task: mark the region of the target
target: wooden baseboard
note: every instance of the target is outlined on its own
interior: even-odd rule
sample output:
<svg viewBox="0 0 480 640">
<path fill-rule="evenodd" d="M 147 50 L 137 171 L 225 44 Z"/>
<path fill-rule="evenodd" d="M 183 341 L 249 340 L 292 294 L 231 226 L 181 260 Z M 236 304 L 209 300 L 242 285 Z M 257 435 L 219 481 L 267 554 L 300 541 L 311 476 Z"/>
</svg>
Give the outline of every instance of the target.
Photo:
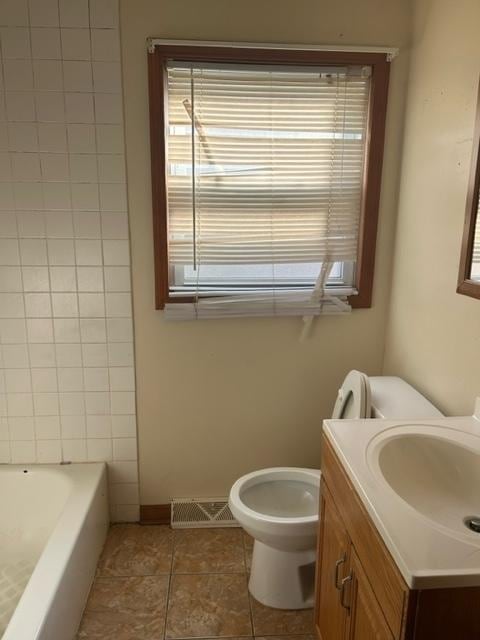
<svg viewBox="0 0 480 640">
<path fill-rule="evenodd" d="M 169 503 L 168 504 L 148 505 L 140 505 L 140 524 L 170 524 L 170 519 L 171 507 Z"/>
</svg>

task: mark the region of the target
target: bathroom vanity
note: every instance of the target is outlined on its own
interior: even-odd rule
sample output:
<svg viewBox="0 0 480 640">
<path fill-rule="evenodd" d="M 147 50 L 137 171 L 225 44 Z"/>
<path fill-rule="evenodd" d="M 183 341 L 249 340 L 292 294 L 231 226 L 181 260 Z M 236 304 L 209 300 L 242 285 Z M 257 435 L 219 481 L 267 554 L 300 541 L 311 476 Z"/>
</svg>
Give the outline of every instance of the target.
<svg viewBox="0 0 480 640">
<path fill-rule="evenodd" d="M 374 420 L 333 420 L 325 422 L 322 440 L 322 474 L 317 565 L 315 622 L 319 640 L 472 640 L 480 637 L 480 533 L 469 530 L 464 520 L 480 512 L 480 423 L 476 417 L 443 419 L 418 424 L 402 424 L 398 421 Z"/>
</svg>

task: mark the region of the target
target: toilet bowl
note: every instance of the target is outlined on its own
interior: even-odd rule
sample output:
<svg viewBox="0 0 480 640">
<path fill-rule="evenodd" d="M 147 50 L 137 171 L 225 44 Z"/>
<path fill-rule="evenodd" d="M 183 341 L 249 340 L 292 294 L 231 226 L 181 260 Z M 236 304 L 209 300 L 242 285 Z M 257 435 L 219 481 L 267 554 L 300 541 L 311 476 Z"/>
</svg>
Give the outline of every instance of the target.
<svg viewBox="0 0 480 640">
<path fill-rule="evenodd" d="M 274 467 L 251 472 L 238 479 L 232 487 L 229 498 L 230 509 L 239 523 L 254 539 L 254 545 L 249 584 L 249 591 L 256 600 L 269 607 L 281 609 L 305 609 L 313 606 L 316 550 L 316 538 L 318 526 L 319 492 L 321 474 L 319 470 L 293 467 Z M 437 417 L 442 415 L 428 400 L 404 381 L 395 377 L 380 377 L 370 378 L 359 371 L 350 371 L 338 393 L 332 417 L 336 419 L 379 418 L 416 418 Z"/>
</svg>

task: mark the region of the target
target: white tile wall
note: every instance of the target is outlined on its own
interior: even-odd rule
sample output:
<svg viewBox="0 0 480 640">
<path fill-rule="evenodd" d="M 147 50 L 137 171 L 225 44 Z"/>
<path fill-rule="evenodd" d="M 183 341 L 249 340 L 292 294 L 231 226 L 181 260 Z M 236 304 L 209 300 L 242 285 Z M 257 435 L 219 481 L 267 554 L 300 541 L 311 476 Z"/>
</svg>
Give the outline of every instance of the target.
<svg viewBox="0 0 480 640">
<path fill-rule="evenodd" d="M 0 0 L 0 12 L 0 463 L 107 461 L 109 466 L 113 519 L 134 520 L 138 518 L 138 480 L 128 220 L 125 181 L 118 18 L 118 0 Z"/>
</svg>

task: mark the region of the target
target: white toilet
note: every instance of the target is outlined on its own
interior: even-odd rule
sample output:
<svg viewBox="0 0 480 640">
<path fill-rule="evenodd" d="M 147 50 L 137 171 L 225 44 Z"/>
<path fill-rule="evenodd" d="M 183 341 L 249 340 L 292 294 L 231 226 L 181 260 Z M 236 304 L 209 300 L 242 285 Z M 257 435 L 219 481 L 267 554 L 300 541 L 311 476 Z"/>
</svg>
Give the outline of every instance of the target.
<svg viewBox="0 0 480 640">
<path fill-rule="evenodd" d="M 250 592 L 256 600 L 270 607 L 282 609 L 305 609 L 313 606 L 314 578 L 318 521 L 320 470 L 286 467 L 276 467 L 252 472 L 237 480 L 231 490 L 229 500 L 230 509 L 240 524 L 255 539 L 249 585 Z M 346 377 L 338 393 L 332 419 L 383 418 L 397 419 L 413 418 L 432 418 L 443 416 L 431 403 L 405 381 L 397 377 L 369 377 L 358 371 L 353 370 Z"/>
</svg>

